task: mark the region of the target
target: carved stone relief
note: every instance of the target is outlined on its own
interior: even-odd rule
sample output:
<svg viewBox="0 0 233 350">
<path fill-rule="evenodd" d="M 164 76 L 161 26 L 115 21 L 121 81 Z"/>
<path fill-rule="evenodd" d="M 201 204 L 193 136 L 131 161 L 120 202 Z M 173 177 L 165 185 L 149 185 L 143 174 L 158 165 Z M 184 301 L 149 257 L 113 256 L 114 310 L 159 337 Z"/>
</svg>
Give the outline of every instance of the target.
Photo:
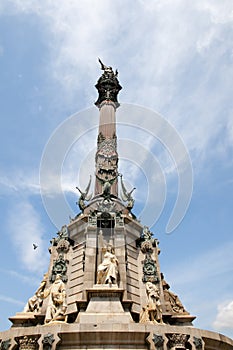
<svg viewBox="0 0 233 350">
<path fill-rule="evenodd" d="M 94 227 L 98 226 L 97 225 L 97 216 L 95 212 L 91 212 L 88 218 L 88 225 Z"/>
<path fill-rule="evenodd" d="M 154 334 L 152 339 L 154 343 L 154 346 L 155 344 L 157 350 L 159 350 L 163 348 L 164 341 L 163 336 Z"/>
<path fill-rule="evenodd" d="M 117 167 L 118 161 L 118 155 L 116 149 L 116 136 L 110 139 L 106 139 L 100 136 L 99 136 L 98 140 L 101 140 L 101 142 L 98 142 L 98 149 L 96 155 L 96 177 L 103 187 L 103 194 L 106 198 L 107 192 L 111 193 L 111 187 L 117 179 L 118 175 Z"/>
<path fill-rule="evenodd" d="M 116 215 L 115 221 L 116 227 L 123 227 L 124 225 L 124 218 L 122 216 L 121 212 L 117 212 Z"/>
<path fill-rule="evenodd" d="M 155 261 L 153 260 L 149 254 L 148 254 L 145 259 L 144 261 L 143 270 L 143 279 L 142 279 L 144 283 L 148 282 L 157 283 L 159 280 L 157 272 L 157 267 Z"/>
<path fill-rule="evenodd" d="M 42 341 L 43 346 L 43 350 L 50 350 L 52 349 L 52 345 L 55 340 L 53 334 L 49 333 L 45 335 Z"/>
<path fill-rule="evenodd" d="M 0 345 L 0 350 L 8 350 L 11 344 L 11 340 L 9 339 L 5 340 L 3 340 Z"/>
<path fill-rule="evenodd" d="M 29 336 L 25 336 L 23 337 L 18 339 L 19 346 L 19 350 L 34 350 L 38 349 L 38 347 L 37 340 L 34 338 Z"/>
<path fill-rule="evenodd" d="M 157 324 L 158 323 L 163 323 L 162 314 L 162 309 L 160 297 L 159 284 L 159 279 L 157 266 L 156 262 L 152 257 L 155 250 L 157 246 L 157 241 L 151 237 L 154 236 L 147 226 L 144 226 L 143 230 L 137 242 L 137 246 L 141 248 L 141 252 L 146 256 L 143 262 L 143 275 L 142 280 L 145 284 L 146 291 L 147 295 L 148 303 L 142 307 L 142 310 L 140 314 L 140 323 L 146 323 L 148 322 Z"/>
<path fill-rule="evenodd" d="M 57 260 L 55 260 L 53 265 L 52 272 L 50 278 L 50 282 L 52 283 L 54 282 L 57 275 L 60 275 L 63 282 L 67 282 L 67 274 L 66 276 L 67 268 L 67 263 L 68 261 L 64 259 L 62 254 L 59 254 L 59 256 Z"/>
<path fill-rule="evenodd" d="M 57 247 L 57 251 L 59 254 L 63 253 L 63 254 L 68 252 L 70 247 L 70 243 L 69 241 L 65 239 L 61 239 L 58 243 Z"/>
<path fill-rule="evenodd" d="M 143 263 L 143 279 L 142 279 L 144 283 L 148 282 L 157 283 L 159 282 L 159 278 L 158 275 L 156 262 L 152 259 L 152 254 L 154 249 L 152 240 L 146 240 L 141 243 L 141 250 L 144 255 L 145 253 L 145 259 Z"/>
<path fill-rule="evenodd" d="M 168 344 L 168 348 L 171 349 L 182 349 L 186 350 L 187 346 L 188 338 L 189 340 L 189 335 L 185 334 L 175 333 L 171 334 L 166 334 L 167 338 L 169 339 Z"/>
<path fill-rule="evenodd" d="M 97 211 L 98 210 L 100 212 L 104 213 L 115 212 L 116 210 L 116 205 L 111 199 L 107 200 L 109 199 L 103 199 L 102 201 L 98 203 Z"/>
<path fill-rule="evenodd" d="M 141 244 L 141 250 L 143 254 L 146 254 L 151 255 L 153 252 L 153 247 L 152 242 L 148 240 L 149 241 L 143 241 Z"/>
<path fill-rule="evenodd" d="M 60 231 L 57 232 L 57 237 L 52 239 L 51 242 L 51 243 L 53 246 L 57 246 L 60 241 L 63 240 L 68 240 L 68 229 L 66 225 L 63 225 Z"/>
<path fill-rule="evenodd" d="M 196 348 L 196 349 L 200 350 L 203 349 L 203 343 L 201 338 L 194 337 L 194 338 L 193 342 Z"/>
<path fill-rule="evenodd" d="M 116 135 L 112 135 L 114 136 L 110 139 L 106 139 L 101 132 L 98 136 L 97 145 L 98 143 L 97 154 L 102 156 L 103 158 L 101 163 L 103 164 L 103 163 L 107 162 L 106 165 L 113 159 L 118 158 L 117 155 L 116 148 L 117 150 L 117 140 Z"/>
</svg>

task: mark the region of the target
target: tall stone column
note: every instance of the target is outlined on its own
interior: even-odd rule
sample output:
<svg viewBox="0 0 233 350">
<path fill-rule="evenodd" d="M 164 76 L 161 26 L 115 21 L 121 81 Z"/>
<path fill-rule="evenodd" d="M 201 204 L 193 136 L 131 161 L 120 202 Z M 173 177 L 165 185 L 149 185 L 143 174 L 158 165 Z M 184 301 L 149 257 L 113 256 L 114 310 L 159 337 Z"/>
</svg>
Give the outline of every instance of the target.
<svg viewBox="0 0 233 350">
<path fill-rule="evenodd" d="M 108 200 L 112 196 L 118 197 L 118 159 L 117 148 L 116 125 L 116 118 L 115 113 L 116 109 L 119 105 L 117 98 L 118 92 L 122 89 L 116 76 L 118 75 L 117 71 L 114 73 L 111 67 L 107 67 L 100 61 L 102 70 L 104 71 L 102 75 L 99 79 L 96 85 L 99 95 L 96 104 L 100 111 L 99 130 L 97 143 L 96 162 L 96 172 L 95 195 L 103 195 Z"/>
</svg>

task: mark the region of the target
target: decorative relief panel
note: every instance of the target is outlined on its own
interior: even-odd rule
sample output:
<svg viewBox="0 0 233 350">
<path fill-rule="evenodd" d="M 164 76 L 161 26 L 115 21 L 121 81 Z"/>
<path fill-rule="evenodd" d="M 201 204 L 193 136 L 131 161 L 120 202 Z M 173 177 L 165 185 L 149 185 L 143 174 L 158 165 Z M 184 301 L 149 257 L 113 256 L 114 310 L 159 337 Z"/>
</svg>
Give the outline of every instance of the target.
<svg viewBox="0 0 233 350">
<path fill-rule="evenodd" d="M 59 256 L 57 260 L 55 260 L 53 265 L 52 272 L 50 277 L 50 281 L 52 284 L 55 280 L 57 275 L 60 275 L 63 282 L 67 283 L 67 274 L 66 276 L 67 268 L 67 263 L 68 261 L 64 259 L 62 254 L 59 254 Z"/>
<path fill-rule="evenodd" d="M 43 350 L 50 350 L 52 349 L 52 345 L 55 340 L 53 334 L 49 333 L 45 335 L 42 341 L 43 346 Z"/>
<path fill-rule="evenodd" d="M 186 349 L 188 345 L 187 343 L 190 336 L 186 334 L 177 333 L 173 333 L 171 334 L 166 334 L 167 337 L 169 341 L 168 342 L 168 348 L 171 349 L 180 349 L 186 350 Z M 189 347 L 190 349 L 190 346 Z"/>
<path fill-rule="evenodd" d="M 0 345 L 0 350 L 8 350 L 11 345 L 11 340 L 9 339 L 5 340 L 3 340 Z"/>
<path fill-rule="evenodd" d="M 201 338 L 194 337 L 193 342 L 197 350 L 202 350 L 203 348 L 203 343 Z"/>
<path fill-rule="evenodd" d="M 25 336 L 23 337 L 18 339 L 19 349 L 20 350 L 37 350 L 38 348 L 37 340 L 34 338 L 29 336 Z"/>
<path fill-rule="evenodd" d="M 162 350 L 163 348 L 164 340 L 163 336 L 154 334 L 152 339 L 157 350 Z"/>
</svg>

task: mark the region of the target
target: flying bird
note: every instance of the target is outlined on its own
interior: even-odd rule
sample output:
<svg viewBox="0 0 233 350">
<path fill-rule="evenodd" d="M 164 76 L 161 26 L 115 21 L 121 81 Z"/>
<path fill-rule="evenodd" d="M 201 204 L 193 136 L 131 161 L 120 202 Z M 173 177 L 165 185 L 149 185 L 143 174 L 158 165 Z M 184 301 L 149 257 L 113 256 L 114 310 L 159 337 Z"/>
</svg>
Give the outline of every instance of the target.
<svg viewBox="0 0 233 350">
<path fill-rule="evenodd" d="M 33 248 L 34 250 L 38 248 L 38 245 L 37 245 L 33 243 Z"/>
</svg>

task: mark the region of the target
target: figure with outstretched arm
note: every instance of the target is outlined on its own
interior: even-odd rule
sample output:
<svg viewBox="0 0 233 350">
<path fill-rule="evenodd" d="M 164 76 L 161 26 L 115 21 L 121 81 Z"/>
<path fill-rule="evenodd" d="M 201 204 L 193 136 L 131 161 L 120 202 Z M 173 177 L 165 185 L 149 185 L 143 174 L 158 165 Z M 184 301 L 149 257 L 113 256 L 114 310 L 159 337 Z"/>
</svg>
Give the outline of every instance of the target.
<svg viewBox="0 0 233 350">
<path fill-rule="evenodd" d="M 106 66 L 100 59 L 99 57 L 98 60 L 101 66 L 101 70 L 105 71 L 104 72 L 103 74 L 104 74 L 117 77 L 118 76 L 118 72 L 117 68 L 114 74 L 113 70 L 111 66 Z"/>
</svg>

